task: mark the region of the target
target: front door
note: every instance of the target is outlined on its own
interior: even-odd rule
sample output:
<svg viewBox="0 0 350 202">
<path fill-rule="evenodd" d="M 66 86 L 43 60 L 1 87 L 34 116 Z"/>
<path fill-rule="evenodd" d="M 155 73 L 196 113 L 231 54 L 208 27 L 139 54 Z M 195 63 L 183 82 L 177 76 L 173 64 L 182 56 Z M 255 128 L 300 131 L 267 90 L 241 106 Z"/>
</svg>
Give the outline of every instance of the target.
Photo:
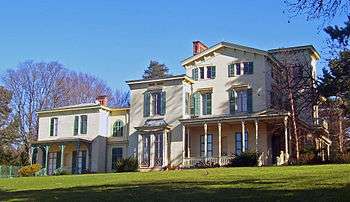
<svg viewBox="0 0 350 202">
<path fill-rule="evenodd" d="M 150 135 L 148 134 L 146 134 L 142 136 L 142 158 L 141 165 L 147 167 L 151 166 L 150 165 Z"/>
<path fill-rule="evenodd" d="M 273 134 L 271 139 L 272 153 L 272 163 L 275 164 L 277 163 L 277 157 L 279 157 L 281 149 L 281 136 L 278 134 Z"/>
</svg>

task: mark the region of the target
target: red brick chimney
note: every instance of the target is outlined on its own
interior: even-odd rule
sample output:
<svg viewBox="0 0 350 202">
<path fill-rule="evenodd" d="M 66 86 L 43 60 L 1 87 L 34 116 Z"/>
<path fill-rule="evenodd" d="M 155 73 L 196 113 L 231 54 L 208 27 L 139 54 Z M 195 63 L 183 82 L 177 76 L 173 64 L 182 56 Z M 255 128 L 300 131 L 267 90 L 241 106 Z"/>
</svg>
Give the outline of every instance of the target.
<svg viewBox="0 0 350 202">
<path fill-rule="evenodd" d="M 97 102 L 102 106 L 107 106 L 108 102 L 108 99 L 106 95 L 100 95 L 102 96 L 98 96 L 96 99 Z"/>
<path fill-rule="evenodd" d="M 201 52 L 207 49 L 208 49 L 208 47 L 200 41 L 193 41 L 193 55 L 199 54 Z"/>
</svg>

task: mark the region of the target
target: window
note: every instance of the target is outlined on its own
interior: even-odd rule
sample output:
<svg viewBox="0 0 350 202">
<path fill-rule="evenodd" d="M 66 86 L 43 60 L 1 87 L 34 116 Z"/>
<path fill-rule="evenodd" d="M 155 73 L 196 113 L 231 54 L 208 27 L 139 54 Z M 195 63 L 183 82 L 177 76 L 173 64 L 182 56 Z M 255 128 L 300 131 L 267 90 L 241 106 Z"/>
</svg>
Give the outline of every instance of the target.
<svg viewBox="0 0 350 202">
<path fill-rule="evenodd" d="M 235 63 L 236 76 L 237 75 L 241 75 L 241 63 Z"/>
<path fill-rule="evenodd" d="M 117 147 L 118 148 L 113 148 L 112 151 L 112 170 L 115 170 L 116 168 L 116 162 L 121 159 L 123 158 L 123 148 Z"/>
<path fill-rule="evenodd" d="M 237 94 L 237 110 L 235 111 L 240 112 L 247 112 L 247 91 L 245 90 L 241 91 L 238 91 Z"/>
<path fill-rule="evenodd" d="M 236 90 L 229 91 L 229 106 L 230 114 L 233 114 L 237 112 L 239 113 L 246 112 L 252 112 L 252 89 L 248 89 L 246 90 L 234 91 Z"/>
<path fill-rule="evenodd" d="M 253 62 L 245 62 L 243 63 L 244 69 L 244 74 L 253 74 Z"/>
<path fill-rule="evenodd" d="M 236 155 L 240 155 L 242 152 L 243 145 L 242 142 L 242 133 L 240 132 L 236 132 L 235 135 L 235 153 Z M 248 132 L 245 132 L 245 151 L 249 150 L 248 149 Z"/>
<path fill-rule="evenodd" d="M 197 81 L 198 79 L 198 68 L 194 68 L 193 70 L 192 68 L 192 79 Z"/>
<path fill-rule="evenodd" d="M 161 133 L 159 134 L 155 134 L 155 139 L 154 143 L 155 145 L 154 164 L 157 166 L 162 166 L 163 162 L 163 134 Z"/>
<path fill-rule="evenodd" d="M 207 78 L 211 79 L 215 79 L 216 75 L 216 67 L 214 66 L 208 66 L 207 69 Z"/>
<path fill-rule="evenodd" d="M 81 115 L 80 118 L 80 122 L 81 120 L 80 125 L 80 133 L 83 134 L 87 134 L 87 115 Z"/>
<path fill-rule="evenodd" d="M 116 137 L 121 137 L 123 136 L 123 132 L 124 126 L 123 122 L 124 121 L 118 120 L 114 123 L 113 128 L 113 136 Z"/>
<path fill-rule="evenodd" d="M 79 116 L 75 116 L 74 121 L 74 128 L 73 135 L 78 135 L 79 131 Z"/>
<path fill-rule="evenodd" d="M 151 107 L 152 105 L 152 115 L 165 115 L 166 109 L 166 93 L 161 91 L 157 91 L 155 92 L 145 92 L 144 95 L 144 117 L 149 117 L 150 115 Z"/>
<path fill-rule="evenodd" d="M 228 77 L 234 77 L 235 75 L 234 71 L 235 69 L 234 64 L 229 64 L 228 67 Z"/>
<path fill-rule="evenodd" d="M 58 118 L 51 118 L 50 123 L 50 136 L 57 136 L 58 132 Z"/>
<path fill-rule="evenodd" d="M 211 134 L 207 134 L 207 155 L 208 157 L 212 157 L 213 155 L 213 135 Z M 200 156 L 203 157 L 205 156 L 205 135 L 201 135 L 200 138 Z"/>
<path fill-rule="evenodd" d="M 210 93 L 205 93 L 203 94 L 202 95 L 202 110 L 203 108 L 202 114 L 205 115 L 210 115 L 212 112 L 212 106 L 211 108 L 212 102 L 212 96 L 211 98 L 212 94 Z"/>
<path fill-rule="evenodd" d="M 200 71 L 200 79 L 204 79 L 204 67 L 199 67 Z"/>
</svg>

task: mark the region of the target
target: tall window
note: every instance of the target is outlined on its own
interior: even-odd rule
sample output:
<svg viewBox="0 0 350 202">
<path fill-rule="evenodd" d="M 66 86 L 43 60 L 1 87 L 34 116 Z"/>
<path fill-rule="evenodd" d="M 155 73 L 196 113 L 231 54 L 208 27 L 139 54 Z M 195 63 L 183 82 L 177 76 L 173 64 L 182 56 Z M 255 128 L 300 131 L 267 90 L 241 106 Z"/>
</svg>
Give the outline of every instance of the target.
<svg viewBox="0 0 350 202">
<path fill-rule="evenodd" d="M 118 148 L 113 148 L 112 151 L 112 170 L 115 170 L 116 168 L 116 162 L 121 159 L 123 158 L 123 148 L 117 147 Z"/>
<path fill-rule="evenodd" d="M 50 136 L 57 136 L 58 132 L 58 118 L 51 118 L 50 123 Z"/>
<path fill-rule="evenodd" d="M 83 134 L 87 134 L 87 115 L 81 115 L 80 118 L 81 122 L 80 123 L 80 133 Z"/>
<path fill-rule="evenodd" d="M 243 90 L 245 91 L 238 91 L 237 94 L 237 112 L 247 112 L 247 91 Z"/>
<path fill-rule="evenodd" d="M 143 105 L 144 111 L 144 117 L 148 117 L 150 116 L 151 108 L 152 106 L 152 115 L 165 115 L 166 109 L 166 93 L 163 91 L 157 91 L 153 92 L 145 92 L 144 95 L 144 107 Z"/>
<path fill-rule="evenodd" d="M 253 62 L 244 62 L 243 64 L 244 70 L 244 74 L 253 74 Z"/>
<path fill-rule="evenodd" d="M 203 108 L 202 114 L 205 115 L 210 115 L 212 112 L 212 96 L 211 98 L 212 94 L 210 93 L 206 93 L 202 94 L 202 110 Z"/>
<path fill-rule="evenodd" d="M 207 155 L 208 157 L 212 157 L 213 155 L 213 135 L 211 134 L 207 134 Z M 200 156 L 203 157 L 205 156 L 205 135 L 201 135 L 200 138 Z"/>
<path fill-rule="evenodd" d="M 236 132 L 235 135 L 235 153 L 236 155 L 240 155 L 242 152 L 243 145 L 242 140 L 242 133 L 238 132 Z M 245 132 L 245 151 L 249 150 L 248 149 L 248 132 Z"/>
<path fill-rule="evenodd" d="M 155 134 L 155 143 L 154 141 L 155 147 L 155 152 L 154 156 L 155 154 L 154 164 L 157 166 L 162 166 L 163 162 L 163 134 L 161 133 L 159 134 Z"/>
<path fill-rule="evenodd" d="M 123 135 L 124 125 L 123 121 L 119 120 L 118 120 L 114 123 L 113 128 L 113 136 L 116 137 L 122 137 Z"/>
<path fill-rule="evenodd" d="M 197 81 L 198 79 L 198 68 L 194 68 L 193 70 L 192 68 L 192 79 Z"/>
<path fill-rule="evenodd" d="M 207 78 L 212 79 L 214 79 L 216 76 L 216 67 L 214 66 L 208 66 L 207 69 Z"/>
<path fill-rule="evenodd" d="M 237 112 L 239 113 L 246 112 L 252 112 L 252 89 L 247 89 L 245 90 L 233 90 L 229 91 L 229 104 L 230 114 L 233 114 Z"/>
<path fill-rule="evenodd" d="M 199 67 L 200 73 L 200 79 L 204 79 L 204 67 Z"/>
</svg>

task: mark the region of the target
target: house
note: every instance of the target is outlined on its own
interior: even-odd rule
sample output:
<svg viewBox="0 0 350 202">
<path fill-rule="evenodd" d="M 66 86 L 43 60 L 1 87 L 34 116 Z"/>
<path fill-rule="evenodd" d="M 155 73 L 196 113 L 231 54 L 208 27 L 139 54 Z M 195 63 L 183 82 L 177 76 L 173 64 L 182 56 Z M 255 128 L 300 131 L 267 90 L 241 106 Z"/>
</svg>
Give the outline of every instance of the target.
<svg viewBox="0 0 350 202">
<path fill-rule="evenodd" d="M 181 62 L 186 74 L 169 76 L 163 78 L 143 79 L 126 81 L 131 93 L 130 108 L 120 109 L 108 108 L 106 97 L 99 97 L 97 103 L 76 105 L 39 112 L 39 133 L 38 140 L 32 143 L 33 161 L 43 164 L 48 174 L 52 174 L 57 169 L 62 169 L 68 172 L 81 173 L 85 171 L 100 172 L 113 171 L 115 160 L 131 156 L 137 157 L 141 170 L 156 170 L 175 166 L 189 167 L 201 162 L 209 162 L 225 166 L 234 156 L 246 151 L 260 152 L 259 165 L 285 164 L 296 157 L 296 141 L 293 141 L 291 126 L 294 120 L 298 125 L 298 147 L 301 151 L 311 146 L 319 150 L 319 155 L 324 159 L 328 159 L 331 142 L 327 136 L 327 126 L 318 116 L 318 105 L 304 105 L 298 113 L 290 113 L 288 105 L 289 93 L 280 89 L 281 82 L 286 81 L 286 75 L 280 75 L 287 64 L 293 67 L 289 75 L 302 77 L 308 75 L 304 83 L 287 80 L 291 84 L 300 88 L 301 98 L 295 99 L 296 106 L 302 106 L 314 88 L 314 80 L 316 76 L 316 63 L 319 58 L 319 54 L 312 45 L 268 50 L 262 50 L 226 42 L 221 42 L 209 48 L 200 41 L 194 41 L 193 46 L 193 55 Z M 299 64 L 302 59 L 303 65 Z"/>
<path fill-rule="evenodd" d="M 82 104 L 52 109 L 38 112 L 39 120 L 38 140 L 31 143 L 32 163 L 40 163 L 46 170 L 47 174 L 51 175 L 59 169 L 69 173 L 102 172 L 106 172 L 111 171 L 114 167 L 114 163 L 117 159 L 121 159 L 127 157 L 128 140 L 129 108 L 121 108 L 115 109 L 107 107 L 107 100 L 106 96 L 100 96 L 95 103 Z"/>
</svg>

